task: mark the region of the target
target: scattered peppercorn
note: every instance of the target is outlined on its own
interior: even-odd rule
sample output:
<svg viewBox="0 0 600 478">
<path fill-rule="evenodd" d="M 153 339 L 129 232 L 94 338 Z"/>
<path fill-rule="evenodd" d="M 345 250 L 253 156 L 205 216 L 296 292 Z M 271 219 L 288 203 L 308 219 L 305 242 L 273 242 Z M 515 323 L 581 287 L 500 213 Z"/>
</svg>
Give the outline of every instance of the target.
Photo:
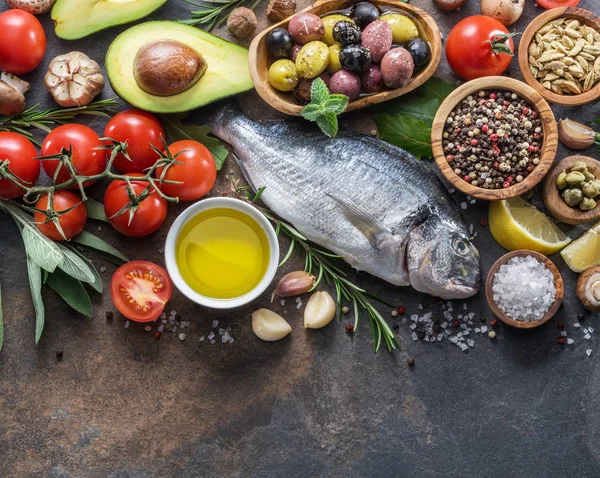
<svg viewBox="0 0 600 478">
<path fill-rule="evenodd" d="M 398 315 L 398 311 L 396 310 L 392 310 L 391 315 L 393 317 L 397 317 Z"/>
<path fill-rule="evenodd" d="M 57 361 L 62 361 L 63 357 L 63 352 L 62 350 L 58 350 L 57 352 L 56 350 L 56 357 Z"/>
<path fill-rule="evenodd" d="M 393 326 L 392 326 L 394 330 L 397 330 L 399 328 L 398 324 L 393 324 Z"/>
<path fill-rule="evenodd" d="M 152 326 L 150 325 L 146 325 L 145 327 L 145 331 L 148 332 L 150 332 L 152 330 Z"/>
<path fill-rule="evenodd" d="M 495 328 L 496 327 L 498 326 L 498 320 L 494 318 L 490 320 L 490 325 Z"/>
<path fill-rule="evenodd" d="M 410 366 L 413 366 L 415 363 L 415 359 L 411 357 L 407 360 L 407 364 Z"/>
<path fill-rule="evenodd" d="M 487 225 L 487 220 L 485 219 L 481 219 L 480 222 L 480 226 L 482 227 L 486 227 Z"/>
<path fill-rule="evenodd" d="M 154 333 L 154 337 L 155 339 L 159 339 L 161 335 L 161 333 L 157 331 L 157 332 Z"/>
<path fill-rule="evenodd" d="M 558 329 L 564 329 L 565 325 L 563 322 L 558 322 L 557 325 Z"/>
<path fill-rule="evenodd" d="M 344 325 L 345 330 L 348 332 L 353 332 L 354 330 L 354 324 L 350 323 L 348 323 Z"/>
<path fill-rule="evenodd" d="M 349 312 L 349 308 L 346 306 L 345 305 L 342 309 L 342 313 L 345 314 L 347 314 Z"/>
<path fill-rule="evenodd" d="M 407 311 L 406 310 L 404 306 L 399 306 L 398 308 L 398 312 L 399 314 L 403 314 Z"/>
<path fill-rule="evenodd" d="M 106 320 L 108 321 L 112 321 L 113 319 L 113 312 L 111 311 L 107 311 L 106 314 Z"/>
<path fill-rule="evenodd" d="M 460 322 L 457 320 L 456 320 L 452 322 L 452 327 L 454 328 L 458 328 L 460 326 Z"/>
<path fill-rule="evenodd" d="M 496 337 L 496 332 L 492 330 L 488 333 L 488 337 L 491 339 L 495 339 Z"/>
<path fill-rule="evenodd" d="M 566 338 L 562 336 L 558 336 L 560 337 L 557 337 L 556 342 L 559 344 L 564 344 L 566 342 Z"/>
</svg>

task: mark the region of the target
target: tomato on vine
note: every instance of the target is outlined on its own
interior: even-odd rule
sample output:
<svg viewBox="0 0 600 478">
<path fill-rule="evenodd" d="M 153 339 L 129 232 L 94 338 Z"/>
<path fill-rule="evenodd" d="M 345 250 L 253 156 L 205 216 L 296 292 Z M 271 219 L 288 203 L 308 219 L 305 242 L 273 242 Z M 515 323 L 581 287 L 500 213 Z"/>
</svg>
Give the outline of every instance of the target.
<svg viewBox="0 0 600 478">
<path fill-rule="evenodd" d="M 501 75 L 508 68 L 514 55 L 514 44 L 512 37 L 517 33 L 509 33 L 505 26 L 493 18 L 481 15 L 474 15 L 466 18 L 457 23 L 448 35 L 446 45 L 446 57 L 453 71 L 464 80 L 470 80 L 481 77 Z"/>
<path fill-rule="evenodd" d="M 91 176 L 99 174 L 105 170 L 107 160 L 105 150 L 97 148 L 103 148 L 103 143 L 98 137 L 97 133 L 89 127 L 78 124 L 66 124 L 56 128 L 47 135 L 42 144 L 41 151 L 41 156 L 55 156 L 59 158 L 63 150 L 71 150 L 71 160 L 78 174 L 86 176 Z M 66 166 L 59 159 L 43 159 L 42 166 L 49 177 L 54 179 L 55 184 L 60 184 L 69 181 L 72 177 Z M 96 182 L 91 180 L 84 183 L 86 187 Z M 78 185 L 71 185 L 69 189 L 78 189 Z"/>
<path fill-rule="evenodd" d="M 78 235 L 83 229 L 87 220 L 87 211 L 80 197 L 71 191 L 63 190 L 53 192 L 51 204 L 49 204 L 49 195 L 42 196 L 37 202 L 35 207 L 34 220 L 38 229 L 46 236 L 55 241 L 65 240 L 69 240 Z"/>
<path fill-rule="evenodd" d="M 136 237 L 146 236 L 158 230 L 163 223 L 167 214 L 167 201 L 159 195 L 147 181 L 132 180 L 131 185 L 133 192 L 129 190 L 125 180 L 118 179 L 111 182 L 105 193 L 104 200 L 105 213 L 111 225 L 119 232 L 127 236 Z M 138 173 L 131 173 L 126 175 L 134 178 L 144 176 Z M 131 194 L 135 197 L 132 202 Z"/>
<path fill-rule="evenodd" d="M 0 29 L 3 39 L 0 43 L 0 70 L 17 75 L 27 73 L 33 70 L 41 63 L 46 51 L 46 38 L 43 27 L 37 18 L 32 14 L 20 9 L 11 9 L 0 13 Z"/>
<path fill-rule="evenodd" d="M 162 151 L 163 145 L 162 141 L 166 138 L 166 134 L 161 124 L 155 116 L 147 112 L 133 109 L 124 111 L 118 113 L 109 120 L 104 131 L 104 137 L 113 139 L 123 142 L 127 142 L 127 153 L 131 161 L 122 154 L 117 155 L 113 164 L 120 171 L 124 173 L 136 172 L 141 173 L 146 169 L 151 167 L 159 159 L 159 155 L 153 150 L 152 145 Z"/>
<path fill-rule="evenodd" d="M 161 191 L 170 196 L 177 197 L 183 201 L 197 200 L 206 195 L 212 188 L 216 180 L 217 172 L 215 160 L 211 152 L 201 143 L 191 140 L 181 140 L 170 145 L 167 152 L 162 153 L 166 156 L 171 155 L 181 164 L 174 164 L 162 167 L 156 168 L 156 178 L 180 182 L 180 184 L 161 183 Z"/>
<path fill-rule="evenodd" d="M 112 277 L 110 287 L 112 300 L 118 311 L 130 320 L 141 322 L 147 322 L 152 321 L 159 317 L 172 295 L 173 285 L 168 273 L 161 267 L 148 261 L 133 261 L 125 264 L 115 271 Z"/>
<path fill-rule="evenodd" d="M 40 162 L 36 159 L 38 155 L 37 151 L 33 144 L 21 134 L 10 132 L 0 132 L 0 163 L 5 160 L 9 160 L 8 168 L 24 186 L 30 187 L 34 185 L 39 176 L 40 170 Z M 22 188 L 16 185 L 7 179 L 0 179 L 0 198 L 8 199 L 22 196 L 25 192 Z"/>
</svg>

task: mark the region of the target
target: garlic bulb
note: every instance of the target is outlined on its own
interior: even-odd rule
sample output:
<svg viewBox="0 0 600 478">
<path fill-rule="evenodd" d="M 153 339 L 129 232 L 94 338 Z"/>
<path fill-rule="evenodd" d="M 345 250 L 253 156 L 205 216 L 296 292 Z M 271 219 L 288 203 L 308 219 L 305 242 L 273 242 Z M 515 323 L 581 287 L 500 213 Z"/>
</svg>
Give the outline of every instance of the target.
<svg viewBox="0 0 600 478">
<path fill-rule="evenodd" d="M 583 124 L 574 121 L 570 119 L 561 119 L 558 123 L 559 140 L 570 149 L 579 150 L 585 149 L 593 145 L 596 139 L 596 132 L 591 128 Z"/>
<path fill-rule="evenodd" d="M 291 326 L 279 315 L 267 309 L 262 308 L 252 313 L 252 330 L 259 338 L 265 341 L 276 341 L 283 338 L 293 331 L 292 330 Z"/>
<path fill-rule="evenodd" d="M 50 11 L 52 7 L 56 0 L 5 0 L 9 8 L 18 9 L 24 10 L 32 14 L 36 15 L 44 13 Z"/>
<path fill-rule="evenodd" d="M 296 271 L 287 274 L 280 280 L 271 298 L 271 303 L 276 296 L 283 297 L 287 297 L 296 296 L 308 292 L 314 285 L 316 281 L 316 277 L 308 272 L 302 271 Z"/>
<path fill-rule="evenodd" d="M 83 53 L 75 51 L 54 58 L 50 63 L 43 83 L 59 105 L 66 107 L 76 107 L 88 105 L 96 95 L 102 91 L 105 83 L 99 64 Z"/>
<path fill-rule="evenodd" d="M 600 312 L 600 266 L 595 266 L 582 273 L 577 282 L 577 296 L 578 298 L 586 309 L 593 312 Z"/>
<path fill-rule="evenodd" d="M 335 315 L 336 309 L 336 305 L 333 299 L 329 293 L 324 291 L 320 291 L 313 294 L 308 301 L 304 313 L 304 324 L 305 328 L 311 328 L 316 329 L 324 327 L 332 321 Z"/>
</svg>

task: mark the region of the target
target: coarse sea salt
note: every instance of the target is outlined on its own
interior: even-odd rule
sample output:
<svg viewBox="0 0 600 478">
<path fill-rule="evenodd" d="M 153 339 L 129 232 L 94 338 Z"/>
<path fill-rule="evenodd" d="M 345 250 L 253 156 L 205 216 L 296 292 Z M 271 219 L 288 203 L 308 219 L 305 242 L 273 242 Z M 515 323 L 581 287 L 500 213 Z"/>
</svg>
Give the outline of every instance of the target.
<svg viewBox="0 0 600 478">
<path fill-rule="evenodd" d="M 513 257 L 505 264 L 501 266 L 494 276 L 492 290 L 494 294 L 493 298 L 498 307 L 506 314 L 514 320 L 530 322 L 540 320 L 553 304 L 555 300 L 556 291 L 553 273 L 542 263 L 530 255 L 523 257 Z"/>
</svg>

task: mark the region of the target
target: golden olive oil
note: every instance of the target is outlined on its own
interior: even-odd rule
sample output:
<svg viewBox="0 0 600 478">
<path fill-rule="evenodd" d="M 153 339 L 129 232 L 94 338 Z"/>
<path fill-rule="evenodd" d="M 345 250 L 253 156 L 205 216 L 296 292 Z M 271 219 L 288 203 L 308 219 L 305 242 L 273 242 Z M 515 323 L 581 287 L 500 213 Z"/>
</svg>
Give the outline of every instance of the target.
<svg viewBox="0 0 600 478">
<path fill-rule="evenodd" d="M 253 218 L 238 210 L 226 208 L 216 208 L 199 213 L 185 224 L 178 236 L 176 246 L 176 259 L 179 270 L 184 280 L 193 290 L 207 297 L 218 299 L 229 299 L 241 296 L 255 288 L 264 276 L 268 268 L 270 256 L 269 242 L 265 233 L 261 227 Z"/>
</svg>

